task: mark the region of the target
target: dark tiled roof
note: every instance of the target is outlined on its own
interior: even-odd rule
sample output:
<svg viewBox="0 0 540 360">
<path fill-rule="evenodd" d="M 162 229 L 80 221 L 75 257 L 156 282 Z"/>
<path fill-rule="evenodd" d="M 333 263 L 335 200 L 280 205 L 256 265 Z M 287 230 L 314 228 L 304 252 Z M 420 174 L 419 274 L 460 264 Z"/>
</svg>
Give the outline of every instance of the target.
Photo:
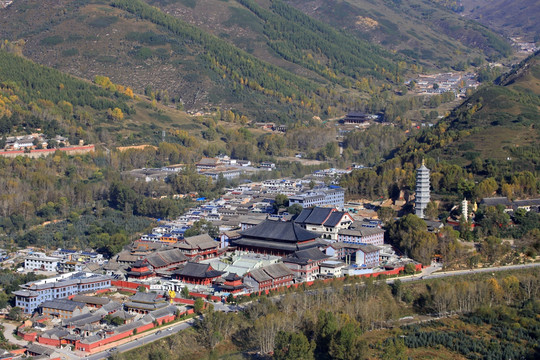
<svg viewBox="0 0 540 360">
<path fill-rule="evenodd" d="M 285 242 L 296 242 L 316 239 L 319 235 L 313 232 L 305 230 L 293 222 L 287 222 L 266 220 L 258 225 L 243 231 L 239 233 L 244 237 L 250 237 L 264 239 L 270 239 Z"/>
<path fill-rule="evenodd" d="M 130 301 L 134 302 L 149 303 L 155 303 L 160 302 L 160 299 L 158 299 L 158 294 L 154 293 L 150 293 L 138 292 L 134 294 L 134 295 L 130 297 Z"/>
<path fill-rule="evenodd" d="M 229 273 L 228 275 L 223 278 L 226 281 L 235 281 L 243 279 L 237 274 L 235 273 Z"/>
<path fill-rule="evenodd" d="M 28 352 L 33 353 L 31 354 L 46 355 L 52 355 L 54 352 L 54 350 L 43 346 L 31 343 L 27 348 Z"/>
<path fill-rule="evenodd" d="M 341 212 L 335 211 L 337 212 L 333 212 L 330 216 L 324 223 L 325 226 L 328 226 L 333 227 L 339 224 L 339 223 L 343 217 L 346 213 L 345 212 Z"/>
<path fill-rule="evenodd" d="M 78 308 L 83 308 L 86 304 L 82 302 L 78 302 L 66 299 L 56 299 L 52 300 L 49 300 L 42 303 L 41 307 L 44 308 L 48 308 L 58 310 L 67 311 L 71 311 L 71 312 Z"/>
<path fill-rule="evenodd" d="M 326 255 L 317 248 L 309 248 L 311 249 L 301 250 L 297 251 L 283 259 L 284 262 L 288 262 L 305 265 L 311 262 L 325 260 L 331 256 Z"/>
<path fill-rule="evenodd" d="M 483 198 L 481 202 L 482 205 L 491 206 L 495 206 L 499 205 L 510 206 L 511 204 L 507 197 L 492 197 L 488 198 Z"/>
<path fill-rule="evenodd" d="M 307 224 L 314 224 L 321 225 L 325 222 L 332 212 L 334 210 L 331 208 L 316 207 L 309 209 L 303 209 L 295 221 L 296 223 Z"/>
<path fill-rule="evenodd" d="M 171 249 L 169 250 L 161 251 L 157 253 L 162 259 L 168 263 L 168 265 L 181 262 L 187 261 L 188 259 L 180 250 L 176 249 Z"/>
<path fill-rule="evenodd" d="M 125 307 L 130 308 L 141 309 L 151 311 L 162 308 L 168 305 L 164 302 L 156 303 L 151 303 L 153 304 L 138 302 L 133 301 L 129 301 L 125 303 Z"/>
<path fill-rule="evenodd" d="M 220 276 L 225 272 L 215 270 L 208 264 L 196 263 L 192 262 L 188 262 L 183 268 L 174 272 L 175 275 L 190 277 L 201 278 L 212 278 Z"/>
<path fill-rule="evenodd" d="M 515 200 L 513 204 L 516 206 L 540 206 L 540 199 L 530 199 L 526 200 Z"/>
<path fill-rule="evenodd" d="M 164 267 L 168 265 L 168 263 L 161 258 L 158 254 L 153 254 L 146 257 L 146 261 L 155 268 Z"/>
</svg>

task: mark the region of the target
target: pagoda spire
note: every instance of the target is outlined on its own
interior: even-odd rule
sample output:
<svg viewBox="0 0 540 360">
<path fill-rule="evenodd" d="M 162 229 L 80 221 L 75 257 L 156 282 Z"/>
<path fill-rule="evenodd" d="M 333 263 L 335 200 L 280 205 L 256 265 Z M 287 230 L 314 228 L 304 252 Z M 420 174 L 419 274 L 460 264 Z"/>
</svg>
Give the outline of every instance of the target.
<svg viewBox="0 0 540 360">
<path fill-rule="evenodd" d="M 422 165 L 417 169 L 416 186 L 415 209 L 415 214 L 419 217 L 423 219 L 425 216 L 425 210 L 427 206 L 430 201 L 430 171 L 425 165 L 425 161 L 426 160 L 422 159 Z"/>
</svg>

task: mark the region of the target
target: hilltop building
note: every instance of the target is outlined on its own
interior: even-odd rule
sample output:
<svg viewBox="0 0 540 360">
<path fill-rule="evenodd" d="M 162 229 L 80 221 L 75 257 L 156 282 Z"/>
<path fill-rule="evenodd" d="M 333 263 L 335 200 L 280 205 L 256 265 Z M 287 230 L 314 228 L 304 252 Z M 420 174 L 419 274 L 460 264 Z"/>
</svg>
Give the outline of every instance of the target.
<svg viewBox="0 0 540 360">
<path fill-rule="evenodd" d="M 430 201 L 430 171 L 425 165 L 424 161 L 423 159 L 422 164 L 417 171 L 416 187 L 415 210 L 415 215 L 416 215 L 424 220 L 425 214 L 425 210 L 427 206 Z"/>
</svg>

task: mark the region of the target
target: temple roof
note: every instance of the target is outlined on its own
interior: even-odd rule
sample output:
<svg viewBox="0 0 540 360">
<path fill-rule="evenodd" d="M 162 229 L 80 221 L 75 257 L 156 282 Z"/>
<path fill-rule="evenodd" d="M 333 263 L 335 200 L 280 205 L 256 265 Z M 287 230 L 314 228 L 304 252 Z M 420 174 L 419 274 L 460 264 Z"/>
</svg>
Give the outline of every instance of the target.
<svg viewBox="0 0 540 360">
<path fill-rule="evenodd" d="M 261 268 L 252 270 L 248 275 L 256 281 L 260 283 L 266 281 L 271 280 L 293 275 L 293 273 L 288 267 L 281 263 L 275 263 L 277 264 L 272 264 Z"/>
<path fill-rule="evenodd" d="M 296 251 L 283 259 L 283 262 L 296 263 L 294 264 L 306 265 L 312 262 L 326 260 L 331 256 L 326 255 L 317 248 L 311 248 L 309 249 Z"/>
<path fill-rule="evenodd" d="M 316 239 L 319 235 L 318 234 L 304 229 L 293 222 L 287 222 L 266 220 L 258 225 L 243 231 L 239 233 L 244 237 L 275 240 L 282 242 L 290 242 L 294 243 Z M 239 243 L 236 240 L 235 243 Z"/>
<path fill-rule="evenodd" d="M 196 263 L 192 262 L 188 262 L 183 268 L 174 272 L 175 275 L 182 276 L 207 279 L 205 278 L 214 278 L 220 276 L 225 273 L 222 271 L 215 270 L 208 264 Z"/>
</svg>

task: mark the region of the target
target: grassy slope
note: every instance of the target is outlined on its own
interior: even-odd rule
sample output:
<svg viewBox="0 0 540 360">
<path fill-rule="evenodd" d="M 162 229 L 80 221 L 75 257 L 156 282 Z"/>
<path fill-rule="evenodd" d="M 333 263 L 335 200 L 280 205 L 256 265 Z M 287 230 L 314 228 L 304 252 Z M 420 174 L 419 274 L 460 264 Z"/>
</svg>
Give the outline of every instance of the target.
<svg viewBox="0 0 540 360">
<path fill-rule="evenodd" d="M 505 43 L 498 43 L 501 39 L 485 28 L 464 19 L 458 15 L 431 2 L 418 0 L 402 1 L 368 0 L 290 0 L 286 1 L 306 13 L 329 23 L 336 27 L 341 28 L 381 44 L 389 49 L 407 54 L 427 66 L 451 66 L 463 60 L 485 55 L 497 55 L 501 47 L 505 50 L 510 50 Z"/>
</svg>

